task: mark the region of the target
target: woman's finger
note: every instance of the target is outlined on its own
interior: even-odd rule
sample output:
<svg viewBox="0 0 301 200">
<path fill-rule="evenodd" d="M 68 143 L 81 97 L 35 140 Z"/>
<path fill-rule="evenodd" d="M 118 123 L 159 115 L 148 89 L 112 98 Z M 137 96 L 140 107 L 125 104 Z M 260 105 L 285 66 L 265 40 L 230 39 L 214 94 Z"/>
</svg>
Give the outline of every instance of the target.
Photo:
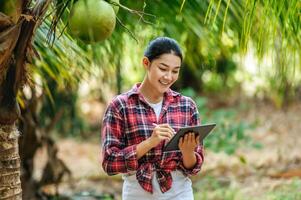
<svg viewBox="0 0 301 200">
<path fill-rule="evenodd" d="M 200 135 L 198 135 L 195 140 L 197 141 L 195 141 L 198 146 L 200 143 Z"/>
<path fill-rule="evenodd" d="M 162 128 L 166 128 L 170 130 L 172 134 L 175 134 L 175 132 L 173 128 L 168 124 L 161 124 L 160 127 Z"/>
<path fill-rule="evenodd" d="M 164 127 L 158 127 L 157 130 L 163 131 L 167 131 L 173 133 L 172 130 L 168 129 L 170 128 Z"/>
<path fill-rule="evenodd" d="M 179 145 L 182 146 L 183 144 L 183 137 L 181 137 L 179 141 Z"/>
<path fill-rule="evenodd" d="M 193 132 L 191 132 L 189 136 L 189 141 L 192 145 L 194 142 L 195 137 Z"/>
<path fill-rule="evenodd" d="M 185 134 L 184 138 L 184 142 L 186 142 L 187 144 L 188 140 L 188 134 Z"/>
<path fill-rule="evenodd" d="M 170 132 L 165 131 L 158 131 L 159 136 L 160 136 L 168 137 L 169 139 L 173 136 L 172 135 Z"/>
<path fill-rule="evenodd" d="M 165 136 L 160 136 L 162 140 L 168 140 L 169 142 L 170 138 L 166 136 Z"/>
<path fill-rule="evenodd" d="M 172 137 L 174 135 L 173 132 L 172 133 L 169 129 L 165 128 L 162 128 L 158 129 L 158 131 L 167 133 Z"/>
</svg>

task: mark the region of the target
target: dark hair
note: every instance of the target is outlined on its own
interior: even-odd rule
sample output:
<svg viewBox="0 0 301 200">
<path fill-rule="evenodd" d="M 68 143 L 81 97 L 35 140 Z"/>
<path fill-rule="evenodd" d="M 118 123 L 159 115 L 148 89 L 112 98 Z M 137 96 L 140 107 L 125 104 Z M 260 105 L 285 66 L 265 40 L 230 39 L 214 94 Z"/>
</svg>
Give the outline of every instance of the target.
<svg viewBox="0 0 301 200">
<path fill-rule="evenodd" d="M 144 53 L 144 56 L 148 58 L 151 61 L 159 57 L 164 54 L 168 54 L 171 53 L 179 57 L 181 57 L 180 58 L 182 62 L 183 58 L 180 46 L 179 45 L 176 40 L 173 39 L 168 37 L 158 37 L 150 41 Z"/>
</svg>

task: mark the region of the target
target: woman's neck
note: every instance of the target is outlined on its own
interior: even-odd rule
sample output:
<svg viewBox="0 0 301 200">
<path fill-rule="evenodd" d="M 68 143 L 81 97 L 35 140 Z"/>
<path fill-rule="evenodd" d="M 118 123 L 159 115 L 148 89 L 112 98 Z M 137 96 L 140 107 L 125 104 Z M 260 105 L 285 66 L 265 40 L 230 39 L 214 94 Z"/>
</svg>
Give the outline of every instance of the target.
<svg viewBox="0 0 301 200">
<path fill-rule="evenodd" d="M 147 102 L 152 103 L 158 103 L 163 100 L 163 94 L 158 93 L 153 87 L 150 87 L 152 86 L 145 81 L 147 80 L 144 80 L 141 84 L 139 88 L 140 93 L 141 93 Z"/>
</svg>

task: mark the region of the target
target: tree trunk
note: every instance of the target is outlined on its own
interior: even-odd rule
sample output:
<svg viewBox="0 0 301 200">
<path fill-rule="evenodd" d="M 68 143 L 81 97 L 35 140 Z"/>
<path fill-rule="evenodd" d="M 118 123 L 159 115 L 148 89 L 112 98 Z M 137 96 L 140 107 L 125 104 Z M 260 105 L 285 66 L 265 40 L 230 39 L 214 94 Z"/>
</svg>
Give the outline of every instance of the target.
<svg viewBox="0 0 301 200">
<path fill-rule="evenodd" d="M 30 0 L 16 0 L 18 5 L 12 15 L 13 16 L 8 16 L 0 11 L 0 173 L 0 200 L 10 200 L 22 199 L 22 192 L 20 178 L 20 159 L 18 149 L 18 138 L 19 132 L 16 127 L 16 123 L 20 115 L 20 110 L 16 98 L 18 90 L 26 78 L 26 58 L 27 52 L 31 44 L 31 40 L 34 34 L 34 31 L 39 25 L 43 15 L 44 15 L 51 0 L 37 0 L 32 9 L 29 9 Z"/>
<path fill-rule="evenodd" d="M 23 195 L 22 194 L 24 200 L 30 199 L 30 200 L 34 199 L 38 189 L 37 181 L 33 179 L 34 165 L 34 157 L 38 148 L 42 146 L 41 137 L 42 139 L 42 131 L 40 130 L 40 126 L 38 122 L 38 118 L 39 114 L 38 112 L 38 108 L 41 103 L 39 98 L 37 98 L 34 88 L 31 90 L 32 96 L 29 100 L 25 99 L 23 102 L 25 106 L 21 110 L 22 116 L 18 127 L 22 134 L 19 140 L 19 153 L 21 160 L 21 181 L 22 185 Z"/>
<path fill-rule="evenodd" d="M 20 176 L 20 159 L 18 149 L 18 140 L 19 132 L 14 124 L 12 125 L 0 125 L 0 200 L 15 200 L 22 199 L 22 194 Z"/>
</svg>

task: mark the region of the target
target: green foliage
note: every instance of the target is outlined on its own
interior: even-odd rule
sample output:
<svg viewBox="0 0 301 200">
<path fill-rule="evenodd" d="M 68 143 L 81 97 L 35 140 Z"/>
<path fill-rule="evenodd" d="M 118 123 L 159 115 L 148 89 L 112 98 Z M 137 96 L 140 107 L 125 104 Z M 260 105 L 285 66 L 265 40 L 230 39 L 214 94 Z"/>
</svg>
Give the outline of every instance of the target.
<svg viewBox="0 0 301 200">
<path fill-rule="evenodd" d="M 56 132 L 61 136 L 83 136 L 83 133 L 89 131 L 89 128 L 84 119 L 80 116 L 78 106 L 77 108 L 78 92 L 76 87 L 67 86 L 63 89 L 59 89 L 56 83 L 52 80 L 48 80 L 48 86 L 51 91 L 52 99 L 55 103 L 53 105 L 48 96 L 44 96 L 41 110 L 39 116 L 40 116 L 39 120 L 42 126 L 46 127 L 52 120 L 59 116 L 59 120 L 56 122 L 54 130 Z"/>
<path fill-rule="evenodd" d="M 196 102 L 200 114 L 201 120 L 203 124 L 210 123 L 216 123 L 217 125 L 212 134 L 211 134 L 205 139 L 204 143 L 206 147 L 214 151 L 224 151 L 228 154 L 232 154 L 236 152 L 234 151 L 243 144 L 249 144 L 255 147 L 260 147 L 260 144 L 254 144 L 251 139 L 246 133 L 247 130 L 252 129 L 254 125 L 248 123 L 244 121 L 237 118 L 237 111 L 234 109 L 219 109 L 211 111 L 206 108 L 207 98 L 198 96 L 193 89 L 189 88 L 182 91 L 183 94 L 192 98 Z"/>
<path fill-rule="evenodd" d="M 300 194 L 301 188 L 301 180 L 296 178 L 290 184 L 281 186 L 276 188 L 275 190 L 268 192 L 267 197 L 268 200 L 294 200 L 301 199 L 301 192 Z"/>
<path fill-rule="evenodd" d="M 121 7 L 117 16 L 120 22 L 110 38 L 101 44 L 87 48 L 85 44 L 80 44 L 85 49 L 92 49 L 93 59 L 102 62 L 105 70 L 109 65 L 111 70 L 105 77 L 111 77 L 102 81 L 111 80 L 111 85 L 117 84 L 118 91 L 129 88 L 135 82 L 140 81 L 143 71 L 140 67 L 141 59 L 145 45 L 150 39 L 159 35 L 165 35 L 177 39 L 183 48 L 185 57 L 180 77 L 176 84 L 175 88 L 191 87 L 198 91 L 207 91 L 216 92 L 238 88 L 241 83 L 236 80 L 234 76 L 239 69 L 238 62 L 234 58 L 238 53 L 247 51 L 249 42 L 254 42 L 254 46 L 259 56 L 269 55 L 271 51 L 275 52 L 274 63 L 271 67 L 274 74 L 270 75 L 272 80 L 278 80 L 277 83 L 267 80 L 267 91 L 272 91 L 266 93 L 276 104 L 281 106 L 289 98 L 294 98 L 294 89 L 298 86 L 294 77 L 295 68 L 293 66 L 298 66 L 300 54 L 296 52 L 300 43 L 300 17 L 298 17 L 298 8 L 301 4 L 296 0 L 289 4 L 285 1 L 242 1 L 214 0 L 204 1 L 200 0 L 180 1 L 166 0 L 168 1 L 121 1 L 120 3 L 128 8 Z M 63 16 L 67 16 L 74 1 L 68 4 Z M 153 15 L 139 15 L 133 10 L 139 10 Z M 127 71 L 131 71 L 132 76 L 123 76 Z M 65 0 L 60 4 L 64 5 L 69 1 Z M 113 81 L 117 75 L 117 83 Z M 135 35 L 135 40 L 130 36 Z M 266 34 L 270 36 L 265 38 Z"/>
<path fill-rule="evenodd" d="M 263 1 L 253 0 L 244 1 L 210 0 L 205 20 L 209 27 L 217 27 L 222 36 L 223 32 L 233 31 L 240 42 L 235 44 L 239 48 L 239 52 L 244 53 L 253 48 L 256 49 L 257 58 L 262 59 L 270 58 L 273 62 L 269 68 L 270 74 L 264 75 L 270 78 L 266 81 L 267 87 L 266 96 L 274 102 L 276 106 L 280 107 L 286 104 L 296 96 L 294 91 L 300 84 L 300 54 L 298 51 L 301 46 L 300 34 L 301 32 L 301 22 L 300 11 L 301 3 L 299 0 L 283 1 L 267 0 Z"/>
<path fill-rule="evenodd" d="M 51 47 L 47 42 L 47 37 L 50 24 L 50 17 L 45 19 L 41 25 L 37 30 L 34 40 L 34 46 L 40 56 L 35 58 L 33 61 L 33 82 L 40 87 L 43 98 L 40 100 L 42 105 L 39 115 L 40 116 L 39 121 L 43 127 L 47 127 L 57 116 L 60 119 L 56 122 L 54 130 L 62 135 L 78 135 L 88 130 L 88 128 L 84 120 L 79 116 L 77 105 L 79 83 L 92 73 L 94 68 L 92 56 L 77 44 L 75 42 L 69 35 L 63 34 L 60 38 L 55 40 Z M 64 26 L 60 22 L 57 27 L 61 30 Z"/>
<path fill-rule="evenodd" d="M 39 53 L 39 57 L 35 57 L 34 62 L 32 68 L 36 79 L 36 75 L 40 77 L 42 82 L 45 81 L 42 79 L 48 77 L 53 80 L 58 84 L 58 87 L 62 88 L 66 85 L 76 85 L 80 79 L 84 79 L 85 75 L 91 74 L 90 67 L 92 60 L 88 53 L 75 43 L 75 41 L 68 35 L 64 34 L 51 45 L 47 41 L 48 32 L 50 25 L 50 19 L 45 19 L 36 32 L 34 39 L 34 47 L 37 51 Z M 59 24 L 58 28 L 63 29 L 64 24 Z"/>
</svg>

